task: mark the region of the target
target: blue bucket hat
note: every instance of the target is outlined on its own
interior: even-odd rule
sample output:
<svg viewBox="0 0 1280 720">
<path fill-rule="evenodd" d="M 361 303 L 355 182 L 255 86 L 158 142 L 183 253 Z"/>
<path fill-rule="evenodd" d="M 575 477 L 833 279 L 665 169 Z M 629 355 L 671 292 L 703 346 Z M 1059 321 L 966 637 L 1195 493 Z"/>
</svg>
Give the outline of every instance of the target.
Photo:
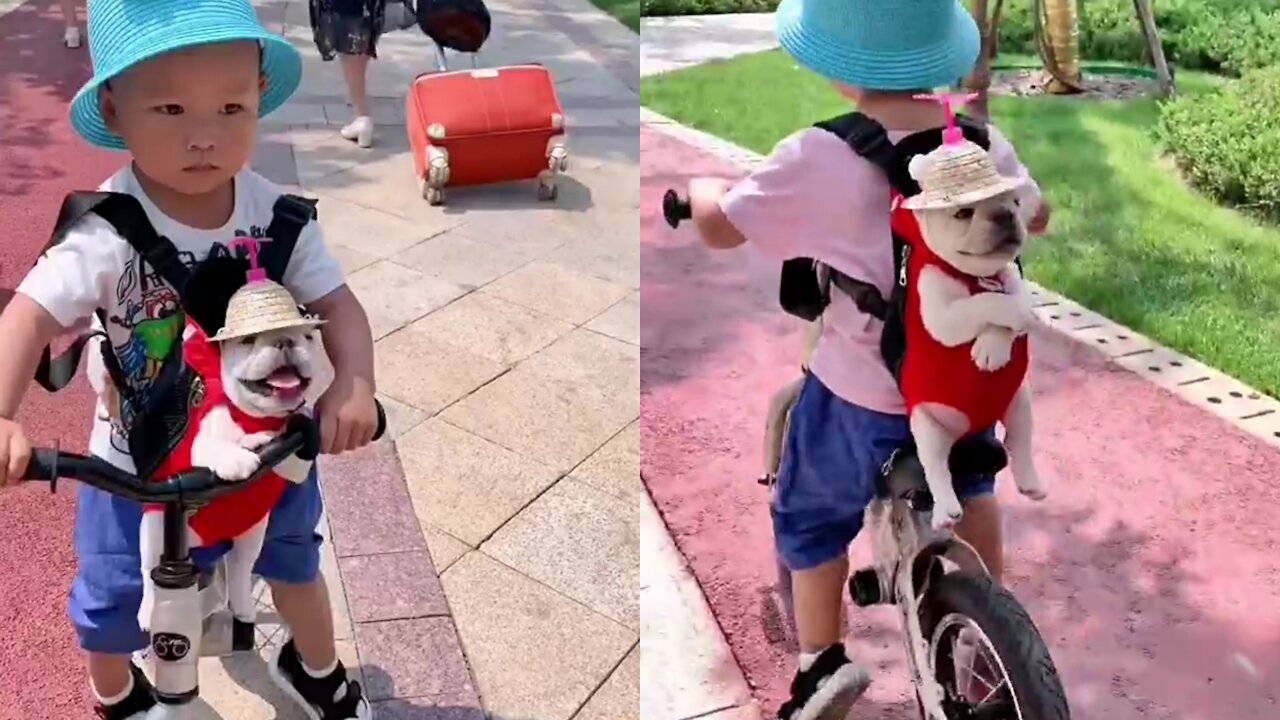
<svg viewBox="0 0 1280 720">
<path fill-rule="evenodd" d="M 261 101 L 260 117 L 280 107 L 296 90 L 301 80 L 302 60 L 300 53 L 284 38 L 267 30 L 261 25 L 249 0 L 88 0 L 88 32 L 94 75 L 80 90 L 71 102 L 70 117 L 74 129 L 91 144 L 110 149 L 126 149 L 123 139 L 108 129 L 100 110 L 99 89 L 107 82 L 133 66 L 162 54 L 200 45 L 234 41 L 257 41 L 262 49 L 262 71 L 268 82 Z"/>
<path fill-rule="evenodd" d="M 972 71 L 980 51 L 980 36 L 975 20 L 960 0 L 783 0 L 776 12 L 775 28 L 781 45 L 801 64 L 829 79 L 860 88 L 890 91 L 928 89 L 951 85 Z"/>
</svg>

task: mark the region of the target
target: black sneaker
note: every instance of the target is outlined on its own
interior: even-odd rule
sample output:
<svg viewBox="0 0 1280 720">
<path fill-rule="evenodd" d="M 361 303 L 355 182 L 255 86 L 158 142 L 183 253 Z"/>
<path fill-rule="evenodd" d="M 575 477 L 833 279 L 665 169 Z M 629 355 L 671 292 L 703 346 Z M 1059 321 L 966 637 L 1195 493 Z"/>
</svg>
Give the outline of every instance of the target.
<svg viewBox="0 0 1280 720">
<path fill-rule="evenodd" d="M 99 720 L 143 720 L 149 711 L 157 702 L 154 695 L 154 689 L 142 670 L 132 662 L 130 666 L 134 684 L 132 690 L 122 701 L 109 706 L 100 703 L 95 706 L 94 711 Z"/>
<path fill-rule="evenodd" d="M 845 720 L 852 706 L 870 685 L 870 676 L 866 669 L 852 663 L 848 658 L 843 644 L 836 644 L 824 650 L 807 670 L 797 672 L 790 687 L 791 697 L 778 711 L 778 720 Z"/>
<path fill-rule="evenodd" d="M 311 720 L 372 720 L 371 708 L 363 697 L 359 683 L 348 679 L 344 666 L 339 661 L 334 672 L 324 678 L 314 678 L 304 670 L 294 643 L 290 638 L 268 665 L 269 675 L 279 688 L 303 710 Z"/>
</svg>

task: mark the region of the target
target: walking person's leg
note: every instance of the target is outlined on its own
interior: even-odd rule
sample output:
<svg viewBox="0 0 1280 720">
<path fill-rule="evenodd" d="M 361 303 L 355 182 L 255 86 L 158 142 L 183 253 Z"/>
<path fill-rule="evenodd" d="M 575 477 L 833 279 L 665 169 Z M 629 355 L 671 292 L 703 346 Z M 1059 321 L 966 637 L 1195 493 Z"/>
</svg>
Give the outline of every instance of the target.
<svg viewBox="0 0 1280 720">
<path fill-rule="evenodd" d="M 65 22 L 64 43 L 68 48 L 78 48 L 81 44 L 81 37 L 78 25 L 76 6 L 76 0 L 59 0 L 60 8 Z"/>
<path fill-rule="evenodd" d="M 341 133 L 344 138 L 355 141 L 362 147 L 370 147 L 373 139 L 373 127 L 367 90 L 367 73 L 371 56 L 366 54 L 342 54 L 340 59 L 354 117 L 353 121 L 342 129 Z"/>
</svg>

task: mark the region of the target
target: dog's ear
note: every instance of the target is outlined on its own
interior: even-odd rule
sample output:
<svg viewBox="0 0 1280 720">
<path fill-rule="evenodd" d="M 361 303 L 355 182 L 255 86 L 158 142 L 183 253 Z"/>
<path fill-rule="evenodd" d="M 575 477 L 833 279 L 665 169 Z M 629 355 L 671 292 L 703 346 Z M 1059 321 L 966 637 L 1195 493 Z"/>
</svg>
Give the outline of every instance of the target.
<svg viewBox="0 0 1280 720">
<path fill-rule="evenodd" d="M 919 183 L 928 172 L 933 163 L 933 159 L 925 154 L 920 154 L 912 157 L 908 164 L 908 172 L 913 179 Z"/>
<path fill-rule="evenodd" d="M 211 255 L 195 268 L 184 289 L 182 300 L 185 312 L 210 336 L 216 334 L 223 326 L 229 301 L 236 291 L 246 284 L 249 264 L 246 260 L 226 255 Z"/>
</svg>

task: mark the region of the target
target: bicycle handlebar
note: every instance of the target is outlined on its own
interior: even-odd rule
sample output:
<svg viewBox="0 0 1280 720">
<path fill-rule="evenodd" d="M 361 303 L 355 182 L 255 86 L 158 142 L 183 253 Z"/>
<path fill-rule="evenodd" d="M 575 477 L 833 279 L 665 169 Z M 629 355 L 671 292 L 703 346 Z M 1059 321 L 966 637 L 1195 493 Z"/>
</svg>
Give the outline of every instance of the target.
<svg viewBox="0 0 1280 720">
<path fill-rule="evenodd" d="M 677 228 L 681 221 L 691 219 L 692 215 L 690 203 L 687 197 L 681 197 L 675 189 L 668 189 L 664 195 L 663 202 L 663 215 L 668 225 L 673 229 Z"/>
<path fill-rule="evenodd" d="M 282 461 L 295 454 L 307 460 L 314 459 L 318 451 L 319 437 L 315 422 L 306 415 L 289 416 L 285 431 L 257 451 L 261 462 L 258 470 L 242 481 L 224 481 L 207 468 L 197 467 L 180 473 L 163 481 L 151 482 L 117 468 L 101 458 L 62 452 L 56 448 L 38 448 L 34 450 L 25 475 L 26 479 L 49 481 L 55 491 L 58 478 L 70 478 L 112 494 L 143 503 L 172 504 L 187 506 L 203 503 L 239 490 L 261 478 Z M 378 426 L 373 440 L 381 439 L 386 429 L 386 414 L 381 404 L 377 403 Z"/>
</svg>

